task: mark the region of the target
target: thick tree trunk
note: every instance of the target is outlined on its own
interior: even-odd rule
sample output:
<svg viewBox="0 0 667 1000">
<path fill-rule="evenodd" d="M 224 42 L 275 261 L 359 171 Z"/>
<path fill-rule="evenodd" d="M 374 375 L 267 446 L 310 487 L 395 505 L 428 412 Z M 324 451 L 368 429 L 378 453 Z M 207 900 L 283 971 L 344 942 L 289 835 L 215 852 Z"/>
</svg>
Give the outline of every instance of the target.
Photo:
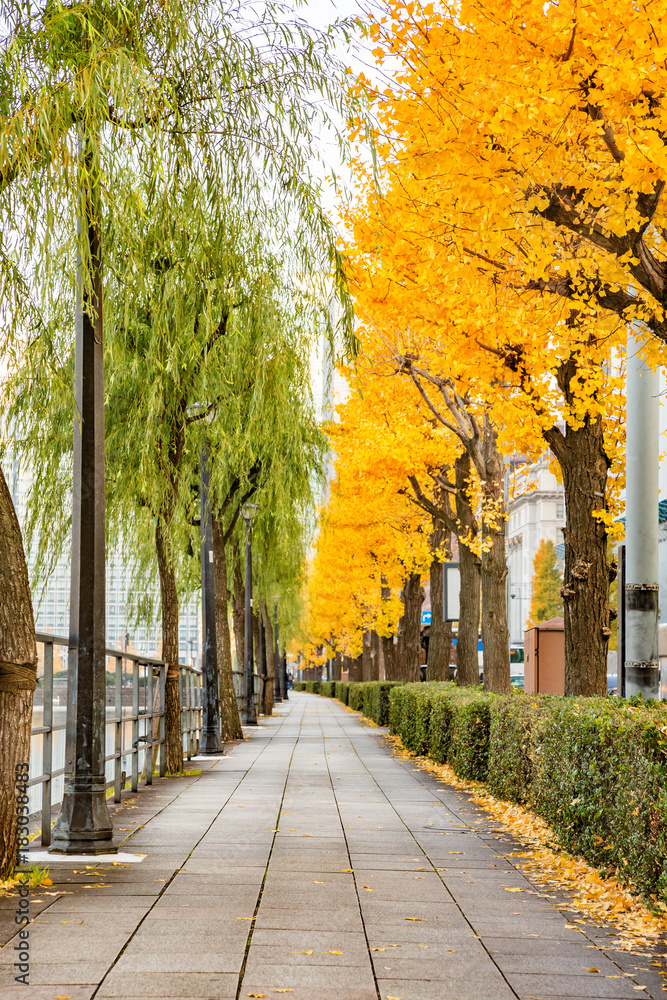
<svg viewBox="0 0 667 1000">
<path fill-rule="evenodd" d="M 229 622 L 229 594 L 227 576 L 227 565 L 223 526 L 218 517 L 212 515 L 215 586 L 215 610 L 219 676 L 221 729 L 221 736 L 224 741 L 241 740 L 243 736 L 233 681 L 232 669 L 231 638 Z"/>
<path fill-rule="evenodd" d="M 262 669 L 259 622 L 260 620 L 258 612 L 257 614 L 258 600 L 256 596 L 253 601 L 252 618 L 252 624 L 253 646 L 254 654 L 253 661 L 255 674 L 261 675 Z M 259 701 L 258 714 L 261 714 L 263 706 L 263 689 L 260 689 L 260 696 Z M 259 682 L 254 681 L 255 685 Z"/>
<path fill-rule="evenodd" d="M 544 433 L 562 471 L 566 507 L 565 548 L 565 568 L 562 592 L 564 600 L 565 695 L 607 695 L 607 651 L 610 632 L 609 586 L 613 575 L 607 560 L 607 532 L 604 524 L 594 516 L 594 511 L 606 510 L 606 489 L 609 461 L 605 452 L 602 420 L 591 421 L 587 417 L 580 428 L 566 427 L 565 436 L 557 426 Z M 558 382 L 566 394 L 573 375 L 567 369 Z"/>
<path fill-rule="evenodd" d="M 420 659 L 421 649 L 420 638 L 421 608 L 424 597 L 420 574 L 414 572 L 406 580 L 403 589 L 403 598 L 404 610 L 399 623 L 398 635 L 397 666 L 402 679 L 406 681 L 420 681 Z"/>
<path fill-rule="evenodd" d="M 272 621 L 266 604 L 263 601 L 261 606 L 265 637 L 264 648 L 266 663 L 266 680 L 264 692 L 264 704 L 263 711 L 265 715 L 271 716 L 274 702 L 275 668 L 274 633 Z"/>
<path fill-rule="evenodd" d="M 363 676 L 362 670 L 363 672 L 362 656 L 355 658 L 348 657 L 349 681 L 361 681 Z"/>
<path fill-rule="evenodd" d="M 341 675 L 343 659 L 342 655 L 338 652 L 335 652 L 335 658 L 333 668 L 333 675 L 332 679 L 336 681 L 341 681 Z"/>
<path fill-rule="evenodd" d="M 233 606 L 233 624 L 235 640 L 237 663 L 235 668 L 243 673 L 245 669 L 245 592 L 244 583 L 238 566 L 234 573 L 234 590 L 232 606 Z"/>
<path fill-rule="evenodd" d="M 470 456 L 464 452 L 455 462 L 456 504 L 456 512 L 459 534 L 460 603 L 457 643 L 457 684 L 462 685 L 479 685 L 478 648 L 478 639 L 480 612 L 480 592 L 481 564 L 479 558 L 463 541 L 467 536 L 474 540 L 478 527 L 467 493 L 470 476 Z"/>
<path fill-rule="evenodd" d="M 431 623 L 427 668 L 427 679 L 431 681 L 449 681 L 449 666 L 452 643 L 452 624 L 443 620 L 443 596 L 442 561 L 435 556 L 431 565 L 430 574 Z M 436 520 L 431 540 L 432 552 L 443 551 L 447 559 L 451 559 L 451 534 Z"/>
<path fill-rule="evenodd" d="M 180 671 L 179 662 L 179 611 L 175 572 L 162 525 L 159 520 L 156 527 L 156 547 L 161 597 L 162 627 L 162 657 L 167 665 L 165 700 L 165 764 L 167 773 L 180 773 L 183 769 L 183 744 L 181 724 Z"/>
<path fill-rule="evenodd" d="M 37 656 L 33 613 L 27 567 L 20 528 L 7 483 L 0 468 L 0 832 L 0 881 L 10 877 L 17 863 L 19 850 L 28 846 L 23 839 L 24 830 L 19 829 L 17 810 L 21 810 L 27 818 L 27 787 L 32 720 L 33 695 L 36 685 Z"/>
<path fill-rule="evenodd" d="M 482 565 L 482 619 L 481 623 L 483 654 L 484 686 L 485 690 L 503 693 L 510 693 L 509 631 L 507 626 L 506 585 L 507 572 L 505 538 L 506 531 L 504 487 L 504 460 L 497 447 L 497 432 L 487 415 L 485 419 L 483 448 L 485 456 L 486 476 L 483 486 L 483 542 Z"/>
<path fill-rule="evenodd" d="M 363 681 L 373 681 L 379 679 L 378 642 L 378 638 L 377 633 L 373 630 L 368 630 L 364 633 L 363 642 Z"/>
</svg>

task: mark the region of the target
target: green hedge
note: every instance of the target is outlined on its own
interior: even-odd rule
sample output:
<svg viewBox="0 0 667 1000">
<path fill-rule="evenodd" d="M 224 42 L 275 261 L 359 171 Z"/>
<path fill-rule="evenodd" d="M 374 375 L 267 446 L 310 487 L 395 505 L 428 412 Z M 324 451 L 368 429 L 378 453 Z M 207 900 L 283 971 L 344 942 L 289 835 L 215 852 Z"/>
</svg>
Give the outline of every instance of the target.
<svg viewBox="0 0 667 1000">
<path fill-rule="evenodd" d="M 325 682 L 321 682 L 320 695 L 333 698 L 334 694 L 335 682 L 331 681 L 327 681 Z"/>
<path fill-rule="evenodd" d="M 304 691 L 305 689 L 305 683 L 307 682 L 299 681 L 295 681 L 297 680 L 293 681 L 293 690 L 296 691 Z"/>
<path fill-rule="evenodd" d="M 490 695 L 477 688 L 458 688 L 450 684 L 416 684 L 394 688 L 390 693 L 390 727 L 413 753 L 427 753 L 436 761 L 449 763 L 461 778 L 486 781 L 490 790 L 500 797 L 528 805 L 551 825 L 563 846 L 601 870 L 612 870 L 624 882 L 632 885 L 646 898 L 667 899 L 667 707 L 660 703 L 600 698 L 573 698 L 527 695 L 516 691 L 507 696 Z"/>
<path fill-rule="evenodd" d="M 389 694 L 392 689 L 401 686 L 401 682 L 393 681 L 369 681 L 367 682 L 349 682 L 346 686 L 345 698 L 340 698 L 354 710 L 362 712 L 363 715 L 379 725 L 389 725 Z M 337 689 L 342 685 L 336 684 Z"/>
<path fill-rule="evenodd" d="M 349 682 L 336 681 L 334 684 L 334 697 L 346 705 L 348 704 L 349 688 Z"/>
</svg>

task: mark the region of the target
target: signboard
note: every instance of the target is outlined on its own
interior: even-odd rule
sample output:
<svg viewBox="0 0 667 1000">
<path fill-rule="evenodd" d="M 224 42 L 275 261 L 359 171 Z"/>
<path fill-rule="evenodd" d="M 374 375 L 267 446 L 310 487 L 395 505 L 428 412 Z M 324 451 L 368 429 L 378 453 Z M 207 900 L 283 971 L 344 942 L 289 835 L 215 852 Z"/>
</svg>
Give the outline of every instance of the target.
<svg viewBox="0 0 667 1000">
<path fill-rule="evenodd" d="M 442 564 L 443 566 L 443 620 L 447 622 L 459 621 L 460 581 L 459 562 L 446 562 Z"/>
<path fill-rule="evenodd" d="M 431 610 L 427 610 L 422 612 L 421 617 L 421 626 L 430 626 L 432 621 L 432 615 Z"/>
</svg>

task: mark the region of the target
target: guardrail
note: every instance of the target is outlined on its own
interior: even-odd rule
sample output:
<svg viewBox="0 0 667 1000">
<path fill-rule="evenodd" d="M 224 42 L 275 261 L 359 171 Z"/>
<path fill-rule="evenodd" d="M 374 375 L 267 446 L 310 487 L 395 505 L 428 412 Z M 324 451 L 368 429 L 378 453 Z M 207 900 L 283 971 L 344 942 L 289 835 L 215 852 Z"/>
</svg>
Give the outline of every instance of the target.
<svg viewBox="0 0 667 1000">
<path fill-rule="evenodd" d="M 232 672 L 234 689 L 240 718 L 243 719 L 245 706 L 245 675 L 244 671 L 233 669 Z M 253 673 L 253 691 L 255 703 L 255 709 L 256 717 L 259 718 L 262 708 L 262 685 L 263 679 L 260 674 Z"/>
<path fill-rule="evenodd" d="M 107 649 L 106 720 L 106 785 L 113 787 L 114 801 L 118 803 L 129 773 L 131 791 L 137 792 L 140 776 L 151 785 L 157 752 L 159 774 L 164 776 L 166 663 L 160 660 L 127 651 Z M 66 638 L 38 633 L 38 684 L 34 698 L 29 787 L 29 809 L 31 817 L 41 814 L 42 846 L 50 845 L 53 807 L 62 801 L 64 772 L 67 693 L 67 654 L 69 643 Z M 193 668 L 180 665 L 181 700 L 181 722 L 184 752 L 188 759 L 197 754 L 201 727 L 201 673 Z"/>
</svg>

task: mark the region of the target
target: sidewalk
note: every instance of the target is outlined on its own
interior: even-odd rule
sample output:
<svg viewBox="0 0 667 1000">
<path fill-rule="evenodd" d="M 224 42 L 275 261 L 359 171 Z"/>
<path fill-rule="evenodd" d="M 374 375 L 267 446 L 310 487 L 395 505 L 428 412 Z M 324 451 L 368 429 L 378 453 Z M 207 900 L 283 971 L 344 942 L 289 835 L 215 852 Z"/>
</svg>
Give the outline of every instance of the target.
<svg viewBox="0 0 667 1000">
<path fill-rule="evenodd" d="M 33 890 L 30 932 L 30 987 L 14 985 L 15 937 L 0 951 L 0 997 L 28 1000 L 142 998 L 190 1000 L 288 996 L 291 1000 L 474 1000 L 606 998 L 610 1000 L 665 996 L 652 956 L 633 956 L 613 949 L 614 931 L 582 923 L 573 926 L 561 908 L 564 898 L 533 885 L 514 868 L 509 854 L 520 847 L 462 794 L 384 749 L 382 729 L 369 727 L 333 700 L 295 693 L 221 761 L 195 763 L 202 776 L 169 781 L 139 795 L 114 820 L 123 828 L 124 851 L 147 854 L 141 863 L 122 866 L 59 863 L 52 866 L 53 888 Z M 6 919 L 16 909 L 16 897 L 0 898 L 0 911 Z M 506 892 L 506 887 L 536 889 L 535 894 Z"/>
</svg>

